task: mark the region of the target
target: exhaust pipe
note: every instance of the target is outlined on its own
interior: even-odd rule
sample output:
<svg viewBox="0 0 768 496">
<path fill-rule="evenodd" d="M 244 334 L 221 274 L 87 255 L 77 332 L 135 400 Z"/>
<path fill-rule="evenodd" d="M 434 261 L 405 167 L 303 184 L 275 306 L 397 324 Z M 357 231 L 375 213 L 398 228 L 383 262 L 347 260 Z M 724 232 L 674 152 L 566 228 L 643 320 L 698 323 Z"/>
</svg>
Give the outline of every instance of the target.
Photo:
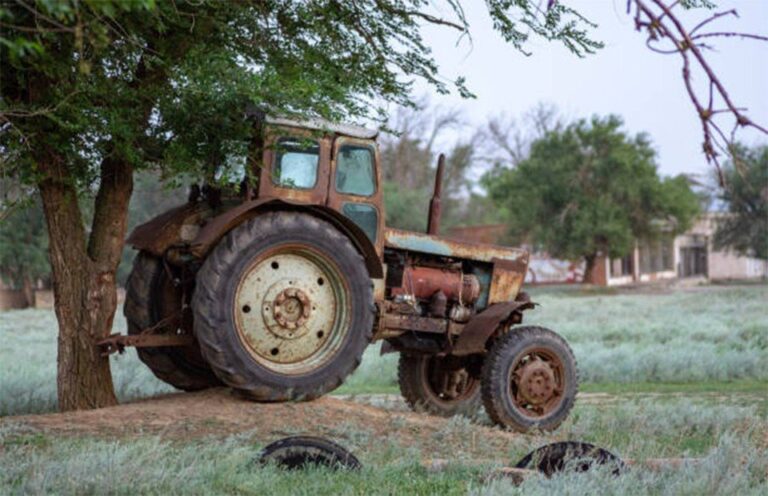
<svg viewBox="0 0 768 496">
<path fill-rule="evenodd" d="M 439 154 L 438 162 L 433 195 L 430 202 L 428 221 L 427 229 L 427 233 L 433 235 L 437 235 L 439 232 L 441 213 L 441 205 L 440 200 L 442 188 L 442 184 L 445 161 L 445 154 Z"/>
</svg>

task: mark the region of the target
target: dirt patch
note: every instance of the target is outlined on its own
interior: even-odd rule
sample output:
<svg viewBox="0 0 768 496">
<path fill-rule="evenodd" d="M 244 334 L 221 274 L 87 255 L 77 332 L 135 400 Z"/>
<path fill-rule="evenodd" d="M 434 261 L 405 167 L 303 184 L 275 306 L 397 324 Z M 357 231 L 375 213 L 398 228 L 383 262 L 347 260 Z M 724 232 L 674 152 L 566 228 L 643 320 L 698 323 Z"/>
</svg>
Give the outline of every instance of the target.
<svg viewBox="0 0 768 496">
<path fill-rule="evenodd" d="M 490 453 L 505 454 L 513 447 L 529 446 L 536 441 L 535 436 L 522 435 L 472 423 L 464 419 L 446 419 L 399 410 L 391 411 L 348 399 L 329 397 L 302 403 L 256 403 L 243 399 L 223 387 L 196 393 L 183 393 L 164 395 L 108 408 L 86 411 L 5 417 L 0 419 L 0 427 L 11 424 L 30 428 L 54 436 L 86 436 L 111 439 L 155 435 L 172 440 L 189 440 L 245 433 L 256 441 L 269 442 L 286 435 L 305 434 L 328 436 L 337 439 L 356 439 L 358 443 L 374 443 L 392 440 L 401 446 L 416 447 L 423 453 L 428 452 L 436 456 L 455 455 L 457 449 L 468 455 L 486 456 Z"/>
</svg>

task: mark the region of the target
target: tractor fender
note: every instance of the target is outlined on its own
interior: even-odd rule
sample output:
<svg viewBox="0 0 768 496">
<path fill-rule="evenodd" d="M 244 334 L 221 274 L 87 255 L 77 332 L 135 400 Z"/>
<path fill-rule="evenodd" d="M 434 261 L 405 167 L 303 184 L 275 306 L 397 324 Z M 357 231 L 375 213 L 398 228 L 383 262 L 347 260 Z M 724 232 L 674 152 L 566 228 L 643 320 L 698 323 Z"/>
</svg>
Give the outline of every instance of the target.
<svg viewBox="0 0 768 496">
<path fill-rule="evenodd" d="M 458 337 L 450 353 L 459 356 L 482 353 L 486 352 L 486 343 L 499 329 L 502 325 L 521 322 L 521 315 L 517 321 L 515 317 L 520 312 L 535 306 L 526 293 L 520 293 L 517 300 L 493 304 L 471 318 Z"/>
<path fill-rule="evenodd" d="M 202 259 L 218 242 L 229 231 L 260 212 L 280 210 L 289 211 L 304 211 L 329 222 L 350 239 L 357 250 L 362 255 L 371 278 L 383 278 L 382 262 L 373 244 L 364 232 L 352 221 L 338 212 L 325 206 L 308 204 L 267 197 L 244 202 L 237 206 L 211 219 L 202 227 L 190 246 L 190 252 L 196 257 Z"/>
<path fill-rule="evenodd" d="M 157 257 L 162 257 L 170 247 L 193 239 L 198 225 L 211 215 L 212 208 L 205 202 L 190 202 L 169 210 L 134 228 L 126 240 L 126 244 L 131 246 L 138 250 L 150 253 Z M 189 234 L 184 233 L 185 229 Z"/>
</svg>

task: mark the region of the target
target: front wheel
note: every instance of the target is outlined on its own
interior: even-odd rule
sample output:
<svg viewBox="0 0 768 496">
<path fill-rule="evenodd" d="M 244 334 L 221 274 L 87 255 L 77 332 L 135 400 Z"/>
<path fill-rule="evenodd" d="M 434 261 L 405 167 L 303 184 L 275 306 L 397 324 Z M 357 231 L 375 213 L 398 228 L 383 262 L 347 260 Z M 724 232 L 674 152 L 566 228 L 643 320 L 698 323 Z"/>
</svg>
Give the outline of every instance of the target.
<svg viewBox="0 0 768 496">
<path fill-rule="evenodd" d="M 474 363 L 471 358 L 449 357 L 442 357 L 426 355 L 416 355 L 401 353 L 398 368 L 398 380 L 402 396 L 414 411 L 421 411 L 445 417 L 457 415 L 474 416 L 480 408 L 480 363 Z"/>
<path fill-rule="evenodd" d="M 193 301 L 195 332 L 206 360 L 221 380 L 256 400 L 267 401 L 306 400 L 320 396 L 336 388 L 359 365 L 364 349 L 371 340 L 374 309 L 371 282 L 363 259 L 348 238 L 328 223 L 305 213 L 293 212 L 270 212 L 256 217 L 230 231 L 214 249 L 198 273 Z"/>
<path fill-rule="evenodd" d="M 565 420 L 573 406 L 578 388 L 578 376 L 575 358 L 570 348 L 564 339 L 553 331 L 540 327 L 531 326 L 514 328 L 494 342 L 484 362 L 482 381 L 482 400 L 487 413 L 495 424 L 523 432 L 536 428 L 546 431 L 553 431 Z"/>
</svg>

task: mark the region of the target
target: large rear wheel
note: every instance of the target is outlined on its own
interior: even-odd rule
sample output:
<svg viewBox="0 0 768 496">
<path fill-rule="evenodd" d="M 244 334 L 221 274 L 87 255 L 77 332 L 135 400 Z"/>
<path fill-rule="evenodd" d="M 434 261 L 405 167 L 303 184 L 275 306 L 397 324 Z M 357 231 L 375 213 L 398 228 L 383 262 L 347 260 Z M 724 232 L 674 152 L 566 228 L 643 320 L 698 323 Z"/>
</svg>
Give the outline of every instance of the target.
<svg viewBox="0 0 768 496">
<path fill-rule="evenodd" d="M 180 332 L 192 334 L 192 326 L 182 313 L 183 303 L 183 295 L 181 289 L 176 287 L 160 259 L 144 252 L 139 252 L 136 257 L 126 287 L 126 295 L 124 309 L 129 335 L 136 335 L 151 327 L 155 327 L 153 332 L 158 334 L 169 333 L 175 334 Z M 203 358 L 198 345 L 195 343 L 189 346 L 178 347 L 137 348 L 138 357 L 161 380 L 179 389 L 193 391 L 221 385 L 220 381 L 213 373 Z"/>
<path fill-rule="evenodd" d="M 271 212 L 258 216 L 233 229 L 215 248 L 198 273 L 193 305 L 195 328 L 204 355 L 216 374 L 227 384 L 258 400 L 273 401 L 312 399 L 335 389 L 359 365 L 364 349 L 371 340 L 374 309 L 371 282 L 363 259 L 346 236 L 324 221 L 307 214 L 296 212 Z"/>
</svg>

